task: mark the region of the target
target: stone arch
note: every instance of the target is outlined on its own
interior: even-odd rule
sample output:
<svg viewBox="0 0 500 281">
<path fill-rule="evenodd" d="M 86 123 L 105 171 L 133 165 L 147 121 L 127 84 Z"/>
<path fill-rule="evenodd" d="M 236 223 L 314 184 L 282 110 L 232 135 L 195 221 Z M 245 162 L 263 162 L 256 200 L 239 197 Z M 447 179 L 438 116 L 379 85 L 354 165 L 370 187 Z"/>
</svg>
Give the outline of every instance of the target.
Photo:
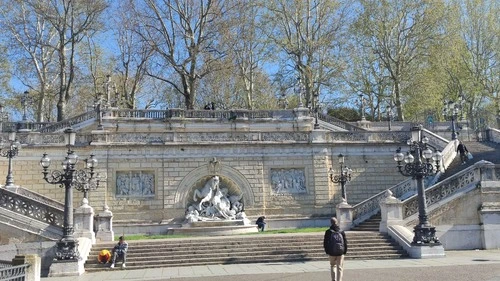
<svg viewBox="0 0 500 281">
<path fill-rule="evenodd" d="M 175 206 L 178 208 L 186 208 L 190 200 L 189 195 L 192 190 L 200 181 L 213 175 L 208 172 L 207 166 L 200 166 L 187 174 L 180 183 L 175 196 Z M 221 181 L 228 181 L 234 183 L 235 186 L 238 187 L 243 195 L 244 208 L 249 207 L 254 205 L 254 195 L 249 182 L 240 172 L 233 168 L 222 164 L 217 174 L 221 179 Z"/>
</svg>

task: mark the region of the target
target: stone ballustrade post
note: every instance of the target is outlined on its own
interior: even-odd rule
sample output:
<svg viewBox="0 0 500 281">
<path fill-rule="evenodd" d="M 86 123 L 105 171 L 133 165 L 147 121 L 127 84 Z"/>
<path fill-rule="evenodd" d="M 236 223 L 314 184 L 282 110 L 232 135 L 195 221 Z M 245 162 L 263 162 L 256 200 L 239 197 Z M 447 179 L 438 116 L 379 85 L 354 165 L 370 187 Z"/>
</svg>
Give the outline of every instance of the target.
<svg viewBox="0 0 500 281">
<path fill-rule="evenodd" d="M 41 272 L 41 259 L 38 255 L 34 254 L 27 254 L 23 255 L 16 255 L 12 260 L 12 265 L 15 266 L 26 264 L 29 264 L 29 267 L 26 268 L 25 277 L 23 280 L 30 281 L 38 281 L 40 280 Z M 6 279 L 1 279 L 4 280 Z"/>
<path fill-rule="evenodd" d="M 85 198 L 83 198 L 81 206 L 75 209 L 74 214 L 74 224 L 75 230 L 74 234 L 75 238 L 87 238 L 91 240 L 92 244 L 95 244 L 96 240 L 94 230 L 94 211 L 92 207 L 88 204 L 88 200 Z"/>
<path fill-rule="evenodd" d="M 388 233 L 388 226 L 397 225 L 403 225 L 403 219 L 402 202 L 392 195 L 394 194 L 389 190 L 387 190 L 385 195 L 386 195 L 385 199 L 380 202 L 381 218 L 381 222 L 379 227 L 379 231 L 383 233 Z"/>
<path fill-rule="evenodd" d="M 97 228 L 96 239 L 101 242 L 106 241 L 114 241 L 114 234 L 112 225 L 112 221 L 113 215 L 108 206 L 106 205 L 105 204 L 103 211 L 98 213 L 96 217 L 96 230 Z"/>
<path fill-rule="evenodd" d="M 336 216 L 341 230 L 346 231 L 351 229 L 353 225 L 353 207 L 346 202 L 345 201 L 340 203 L 336 206 Z"/>
</svg>

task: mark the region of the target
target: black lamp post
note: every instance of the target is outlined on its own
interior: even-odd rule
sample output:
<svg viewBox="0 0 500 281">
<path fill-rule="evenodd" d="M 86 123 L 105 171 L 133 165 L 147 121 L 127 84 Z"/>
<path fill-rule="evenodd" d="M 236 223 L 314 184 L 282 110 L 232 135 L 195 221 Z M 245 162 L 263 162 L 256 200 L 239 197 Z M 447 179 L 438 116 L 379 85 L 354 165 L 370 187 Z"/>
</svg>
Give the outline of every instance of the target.
<svg viewBox="0 0 500 281">
<path fill-rule="evenodd" d="M 401 153 L 401 148 L 397 149 L 394 159 L 397 163 L 398 171 L 405 176 L 410 176 L 417 181 L 417 189 L 419 218 L 419 222 L 414 228 L 415 235 L 413 241 L 414 245 L 441 244 L 435 234 L 435 228 L 428 222 L 427 207 L 425 189 L 423 182 L 423 177 L 435 174 L 439 170 L 442 153 L 436 150 L 432 151 L 428 142 L 428 137 L 422 137 L 422 125 L 412 128 L 411 132 L 412 136 L 407 142 L 410 150 L 405 154 Z M 405 162 L 404 166 L 401 161 Z"/>
<path fill-rule="evenodd" d="M 40 161 L 43 171 L 44 179 L 49 183 L 58 185 L 65 188 L 64 216 L 63 231 L 63 236 L 56 244 L 56 258 L 59 260 L 77 260 L 81 258 L 78 251 L 78 241 L 74 238 L 73 217 L 73 186 L 78 190 L 86 190 L 87 186 L 95 180 L 94 174 L 94 169 L 97 165 L 97 159 L 92 155 L 86 161 L 86 168 L 79 170 L 75 169 L 78 162 L 78 155 L 73 152 L 71 148 L 75 143 L 76 133 L 70 128 L 65 131 L 65 142 L 68 148 L 66 157 L 62 164 L 62 170 L 54 170 L 49 173 L 48 169 L 51 163 L 50 159 L 45 152 Z M 97 180 L 96 185 L 100 184 Z"/>
<path fill-rule="evenodd" d="M 345 160 L 344 155 L 340 154 L 339 153 L 338 158 L 340 166 L 340 174 L 338 175 L 334 175 L 333 169 L 331 167 L 329 172 L 330 176 L 330 180 L 334 183 L 341 183 L 342 201 L 347 202 L 345 183 L 351 180 L 351 174 L 352 170 L 345 166 L 344 165 Z"/>
<path fill-rule="evenodd" d="M 27 107 L 29 92 L 27 91 L 25 91 L 23 95 L 21 97 L 21 104 L 23 108 L 23 112 L 22 121 L 25 122 L 27 121 Z"/>
<path fill-rule="evenodd" d="M 461 114 L 462 108 L 465 101 L 464 97 L 460 94 L 458 101 L 458 102 L 449 101 L 445 101 L 443 111 L 443 115 L 444 115 L 446 119 L 451 119 L 452 125 L 452 140 L 458 139 L 457 138 L 456 123 L 458 115 Z"/>
<path fill-rule="evenodd" d="M 0 142 L 0 156 L 8 158 L 8 171 L 6 179 L 6 183 L 5 187 L 14 187 L 14 181 L 12 171 L 12 159 L 18 155 L 19 150 L 21 147 L 20 143 L 16 140 L 16 132 L 14 131 L 10 131 L 8 139 L 9 143 L 4 143 L 2 138 Z"/>
</svg>

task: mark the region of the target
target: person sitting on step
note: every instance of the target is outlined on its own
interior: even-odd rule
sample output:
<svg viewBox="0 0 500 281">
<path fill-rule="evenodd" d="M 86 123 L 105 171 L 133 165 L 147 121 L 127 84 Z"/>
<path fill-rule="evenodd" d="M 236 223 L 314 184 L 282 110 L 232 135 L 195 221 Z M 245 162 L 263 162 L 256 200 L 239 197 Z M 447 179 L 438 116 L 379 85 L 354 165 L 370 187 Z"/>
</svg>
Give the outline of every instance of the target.
<svg viewBox="0 0 500 281">
<path fill-rule="evenodd" d="M 262 216 L 258 218 L 256 222 L 258 230 L 258 231 L 262 231 L 263 233 L 266 224 L 265 219 L 266 217 L 264 216 Z"/>
<path fill-rule="evenodd" d="M 123 236 L 121 236 L 117 245 L 115 245 L 112 251 L 113 254 L 112 261 L 110 268 L 114 268 L 117 258 L 118 258 L 122 259 L 123 263 L 122 264 L 122 268 L 126 268 L 126 255 L 128 248 L 128 244 L 125 240 Z"/>
</svg>

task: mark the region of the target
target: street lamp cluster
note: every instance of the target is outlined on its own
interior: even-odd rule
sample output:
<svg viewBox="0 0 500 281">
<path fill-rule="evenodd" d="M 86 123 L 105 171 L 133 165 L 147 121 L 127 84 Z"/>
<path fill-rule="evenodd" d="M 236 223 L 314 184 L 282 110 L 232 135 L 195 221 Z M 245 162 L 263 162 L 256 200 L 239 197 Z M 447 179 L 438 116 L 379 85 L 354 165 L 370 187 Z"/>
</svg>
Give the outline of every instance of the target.
<svg viewBox="0 0 500 281">
<path fill-rule="evenodd" d="M 443 115 L 446 119 L 451 119 L 452 125 L 452 140 L 458 139 L 457 138 L 458 134 L 456 128 L 456 124 L 457 118 L 462 112 L 463 105 L 465 102 L 465 98 L 461 95 L 460 95 L 457 102 L 451 101 L 446 101 L 444 102 Z"/>
<path fill-rule="evenodd" d="M 427 137 L 422 137 L 422 125 L 412 128 L 412 137 L 407 142 L 410 150 L 404 154 L 401 152 L 401 148 L 397 149 L 394 159 L 397 163 L 398 171 L 405 176 L 410 176 L 417 181 L 418 211 L 419 224 L 414 227 L 414 233 L 413 244 L 420 245 L 434 243 L 440 243 L 438 239 L 435 235 L 435 228 L 429 223 L 427 213 L 427 206 L 423 178 L 434 174 L 439 171 L 442 155 L 440 151 L 435 150 L 431 150 L 431 146 Z"/>
<path fill-rule="evenodd" d="M 47 183 L 59 185 L 61 188 L 65 188 L 64 216 L 63 231 L 63 236 L 56 244 L 56 258 L 59 260 L 75 260 L 79 259 L 78 246 L 78 241 L 74 238 L 73 217 L 73 187 L 78 190 L 84 192 L 84 197 L 87 198 L 87 192 L 91 189 L 96 189 L 99 185 L 99 181 L 95 175 L 94 170 L 98 162 L 94 155 L 91 155 L 90 158 L 85 160 L 85 168 L 79 170 L 75 168 L 79 161 L 79 157 L 72 149 L 75 143 L 76 133 L 71 129 L 65 130 L 65 142 L 68 148 L 66 157 L 62 163 L 62 170 L 47 171 L 52 161 L 45 152 L 39 163 L 43 169 L 43 178 Z"/>
<path fill-rule="evenodd" d="M 6 144 L 2 138 L 0 141 L 0 156 L 5 157 L 8 159 L 8 171 L 6 179 L 6 183 L 5 187 L 14 187 L 14 183 L 12 171 L 12 159 L 17 156 L 21 147 L 20 143 L 17 141 L 16 137 L 16 133 L 15 131 L 11 131 L 10 133 L 9 131 L 8 141 Z"/>
<path fill-rule="evenodd" d="M 350 181 L 351 179 L 351 174 L 352 170 L 346 166 L 344 166 L 345 160 L 344 155 L 340 154 L 338 155 L 338 159 L 340 166 L 340 174 L 334 176 L 334 172 L 332 168 L 330 168 L 329 172 L 330 176 L 330 180 L 334 183 L 340 183 L 341 185 L 342 201 L 347 203 L 347 199 L 345 186 L 346 182 Z"/>
</svg>

